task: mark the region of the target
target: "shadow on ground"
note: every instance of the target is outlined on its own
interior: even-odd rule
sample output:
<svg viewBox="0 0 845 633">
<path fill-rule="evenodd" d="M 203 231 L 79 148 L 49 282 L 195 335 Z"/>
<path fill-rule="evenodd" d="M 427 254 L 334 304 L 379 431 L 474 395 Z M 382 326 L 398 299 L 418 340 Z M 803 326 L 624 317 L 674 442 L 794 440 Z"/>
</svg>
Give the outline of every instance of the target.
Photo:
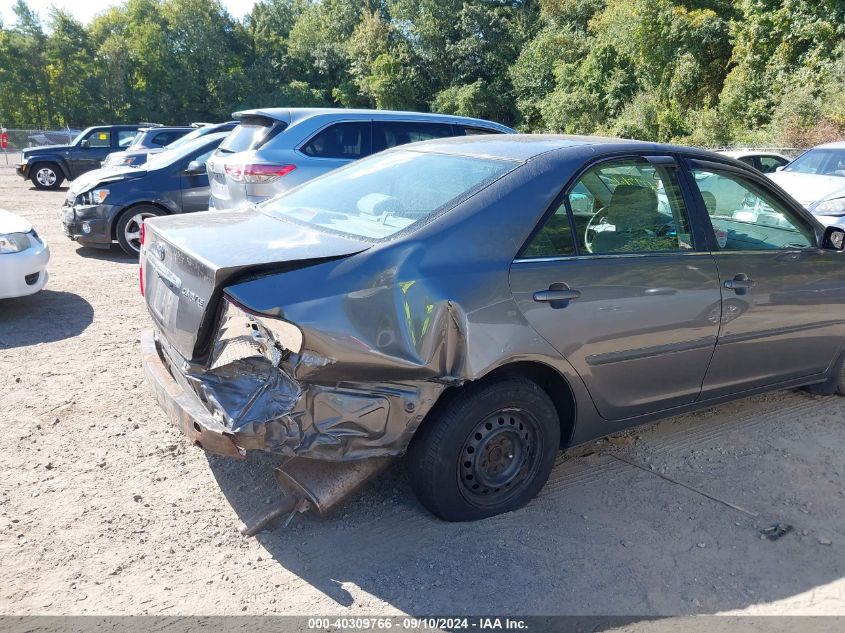
<svg viewBox="0 0 845 633">
<path fill-rule="evenodd" d="M 76 250 L 76 254 L 87 259 L 89 259 L 119 263 L 138 265 L 139 260 L 137 255 L 129 255 L 116 245 L 114 245 L 110 248 L 106 249 L 102 249 L 91 247 L 81 246 Z"/>
<path fill-rule="evenodd" d="M 353 605 L 360 590 L 410 614 L 537 614 L 652 616 L 724 612 L 792 597 L 845 576 L 845 549 L 829 545 L 845 541 L 844 466 L 836 450 L 845 438 L 841 422 L 831 426 L 827 414 L 838 417 L 841 400 L 788 393 L 771 403 L 764 397 L 748 400 L 756 415 L 743 417 L 742 402 L 668 420 L 641 432 L 629 446 L 604 442 L 560 457 L 548 484 L 536 499 L 521 510 L 473 524 L 449 524 L 433 518 L 414 499 L 401 461 L 325 520 L 299 515 L 288 528 L 262 532 L 256 537 L 278 563 L 343 606 Z M 279 495 L 271 472 L 278 459 L 262 455 L 241 463 L 209 456 L 210 466 L 222 490 L 242 521 L 251 522 L 268 510 Z M 793 431 L 803 437 L 802 449 L 794 455 L 789 446 L 798 439 L 774 430 L 798 409 L 817 409 L 816 421 Z M 776 541 L 769 540 L 761 532 L 774 524 L 791 525 L 792 531 Z M 762 432 L 763 442 L 748 442 L 748 432 Z M 806 464 L 809 454 L 817 466 Z"/>
<path fill-rule="evenodd" d="M 74 293 L 45 289 L 33 295 L 12 299 L 0 299 L 0 350 L 59 341 L 79 335 L 92 323 L 94 314 L 93 308 L 89 302 Z"/>
</svg>

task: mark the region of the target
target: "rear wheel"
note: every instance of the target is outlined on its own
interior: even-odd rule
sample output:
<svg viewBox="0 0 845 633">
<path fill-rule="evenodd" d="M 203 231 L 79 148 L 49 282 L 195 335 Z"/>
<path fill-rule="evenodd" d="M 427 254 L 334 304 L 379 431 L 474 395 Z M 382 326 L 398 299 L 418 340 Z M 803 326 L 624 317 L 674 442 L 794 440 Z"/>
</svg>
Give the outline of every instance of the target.
<svg viewBox="0 0 845 633">
<path fill-rule="evenodd" d="M 138 256 L 140 252 L 141 226 L 144 220 L 153 217 L 164 215 L 161 210 L 150 206 L 138 206 L 127 210 L 120 217 L 116 226 L 116 237 L 119 244 L 124 251 L 130 255 Z"/>
<path fill-rule="evenodd" d="M 30 179 L 34 186 L 38 189 L 50 190 L 58 188 L 64 180 L 64 176 L 60 169 L 53 163 L 38 163 L 31 168 Z"/>
<path fill-rule="evenodd" d="M 554 405 L 544 391 L 535 383 L 524 378 L 508 378 L 468 385 L 450 396 L 431 413 L 412 441 L 408 454 L 412 486 L 421 503 L 436 516 L 449 521 L 475 520 L 518 509 L 534 497 L 548 479 L 559 447 L 560 427 Z"/>
</svg>

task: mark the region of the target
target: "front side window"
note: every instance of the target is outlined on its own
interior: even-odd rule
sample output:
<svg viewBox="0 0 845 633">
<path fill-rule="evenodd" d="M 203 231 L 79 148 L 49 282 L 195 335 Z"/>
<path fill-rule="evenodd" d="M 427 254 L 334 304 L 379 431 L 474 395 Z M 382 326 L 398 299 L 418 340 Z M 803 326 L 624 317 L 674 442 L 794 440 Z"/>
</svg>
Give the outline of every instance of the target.
<svg viewBox="0 0 845 633">
<path fill-rule="evenodd" d="M 111 141 L 111 133 L 106 130 L 98 130 L 93 132 L 87 137 L 88 147 L 93 148 L 99 148 L 110 147 Z"/>
<path fill-rule="evenodd" d="M 300 151 L 309 156 L 323 158 L 356 160 L 370 154 L 370 124 L 367 120 L 358 122 L 345 122 L 332 125 L 319 132 L 301 147 Z"/>
<path fill-rule="evenodd" d="M 259 207 L 267 214 L 284 219 L 290 219 L 333 231 L 370 239 L 383 239 L 451 207 L 520 164 L 512 161 L 396 150 L 375 155 L 310 181 L 291 191 L 262 203 Z"/>
<path fill-rule="evenodd" d="M 693 249 L 687 211 L 682 199 L 674 166 L 655 165 L 643 158 L 626 158 L 603 162 L 589 169 L 568 191 L 567 200 L 572 213 L 573 224 L 564 221 L 562 208 L 557 209 L 531 241 L 522 254 L 527 257 L 543 257 L 572 254 L 574 241 L 579 255 L 598 254 L 647 253 L 681 251 Z M 573 226 L 575 231 L 574 239 L 567 233 Z"/>
<path fill-rule="evenodd" d="M 774 173 L 778 168 L 788 163 L 784 160 L 778 157 L 770 156 L 762 156 L 759 158 L 760 164 L 760 170 L 764 173 Z"/>
<path fill-rule="evenodd" d="M 815 245 L 814 232 L 797 215 L 771 193 L 753 181 L 732 173 L 705 169 L 693 169 L 693 176 L 711 220 L 719 250 L 761 250 L 811 248 Z"/>
<path fill-rule="evenodd" d="M 373 130 L 374 152 L 408 143 L 454 136 L 453 127 L 449 124 L 418 122 L 384 121 L 374 121 Z"/>
</svg>

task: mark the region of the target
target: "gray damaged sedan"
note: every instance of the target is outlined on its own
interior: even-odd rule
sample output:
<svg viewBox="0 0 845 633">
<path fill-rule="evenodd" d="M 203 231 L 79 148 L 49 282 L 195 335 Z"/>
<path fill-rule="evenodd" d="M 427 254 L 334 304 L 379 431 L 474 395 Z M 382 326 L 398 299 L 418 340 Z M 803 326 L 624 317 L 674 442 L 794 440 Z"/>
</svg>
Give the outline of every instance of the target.
<svg viewBox="0 0 845 633">
<path fill-rule="evenodd" d="M 284 456 L 276 477 L 287 493 L 281 512 L 326 511 L 396 456 L 406 454 L 413 488 L 425 507 L 447 521 L 478 519 L 518 508 L 532 498 L 546 482 L 558 451 L 643 422 L 767 390 L 804 386 L 823 394 L 845 393 L 845 261 L 842 229 L 825 227 L 762 174 L 725 156 L 679 147 L 595 138 L 504 136 L 431 140 L 383 152 L 311 181 L 253 208 L 148 219 L 141 256 L 142 287 L 156 328 L 142 335 L 145 371 L 160 403 L 193 443 L 213 453 L 240 458 L 257 449 Z"/>
</svg>

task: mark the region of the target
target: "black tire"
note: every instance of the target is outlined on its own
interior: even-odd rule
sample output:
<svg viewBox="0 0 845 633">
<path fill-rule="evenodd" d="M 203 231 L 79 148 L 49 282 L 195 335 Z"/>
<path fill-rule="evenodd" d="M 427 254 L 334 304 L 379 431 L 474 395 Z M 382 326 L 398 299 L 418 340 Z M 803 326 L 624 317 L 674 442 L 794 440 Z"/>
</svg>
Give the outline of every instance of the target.
<svg viewBox="0 0 845 633">
<path fill-rule="evenodd" d="M 845 362 L 841 362 L 839 368 L 838 375 L 836 384 L 835 393 L 840 396 L 845 396 Z"/>
<path fill-rule="evenodd" d="M 433 514 L 446 521 L 468 521 L 481 519 L 517 509 L 534 497 L 548 479 L 560 445 L 560 425 L 554 405 L 548 396 L 536 383 L 520 376 L 469 384 L 450 394 L 433 409 L 412 440 L 407 456 L 412 487 L 420 502 Z"/>
<path fill-rule="evenodd" d="M 65 178 L 63 173 L 59 167 L 53 163 L 37 163 L 31 168 L 30 179 L 36 189 L 47 190 L 53 190 L 58 188 L 63 182 Z"/>
<path fill-rule="evenodd" d="M 161 216 L 166 214 L 160 209 L 152 206 L 144 205 L 139 205 L 126 210 L 121 213 L 115 228 L 115 236 L 120 246 L 128 255 L 139 256 L 140 252 L 140 224 L 141 220 L 151 217 Z"/>
</svg>

